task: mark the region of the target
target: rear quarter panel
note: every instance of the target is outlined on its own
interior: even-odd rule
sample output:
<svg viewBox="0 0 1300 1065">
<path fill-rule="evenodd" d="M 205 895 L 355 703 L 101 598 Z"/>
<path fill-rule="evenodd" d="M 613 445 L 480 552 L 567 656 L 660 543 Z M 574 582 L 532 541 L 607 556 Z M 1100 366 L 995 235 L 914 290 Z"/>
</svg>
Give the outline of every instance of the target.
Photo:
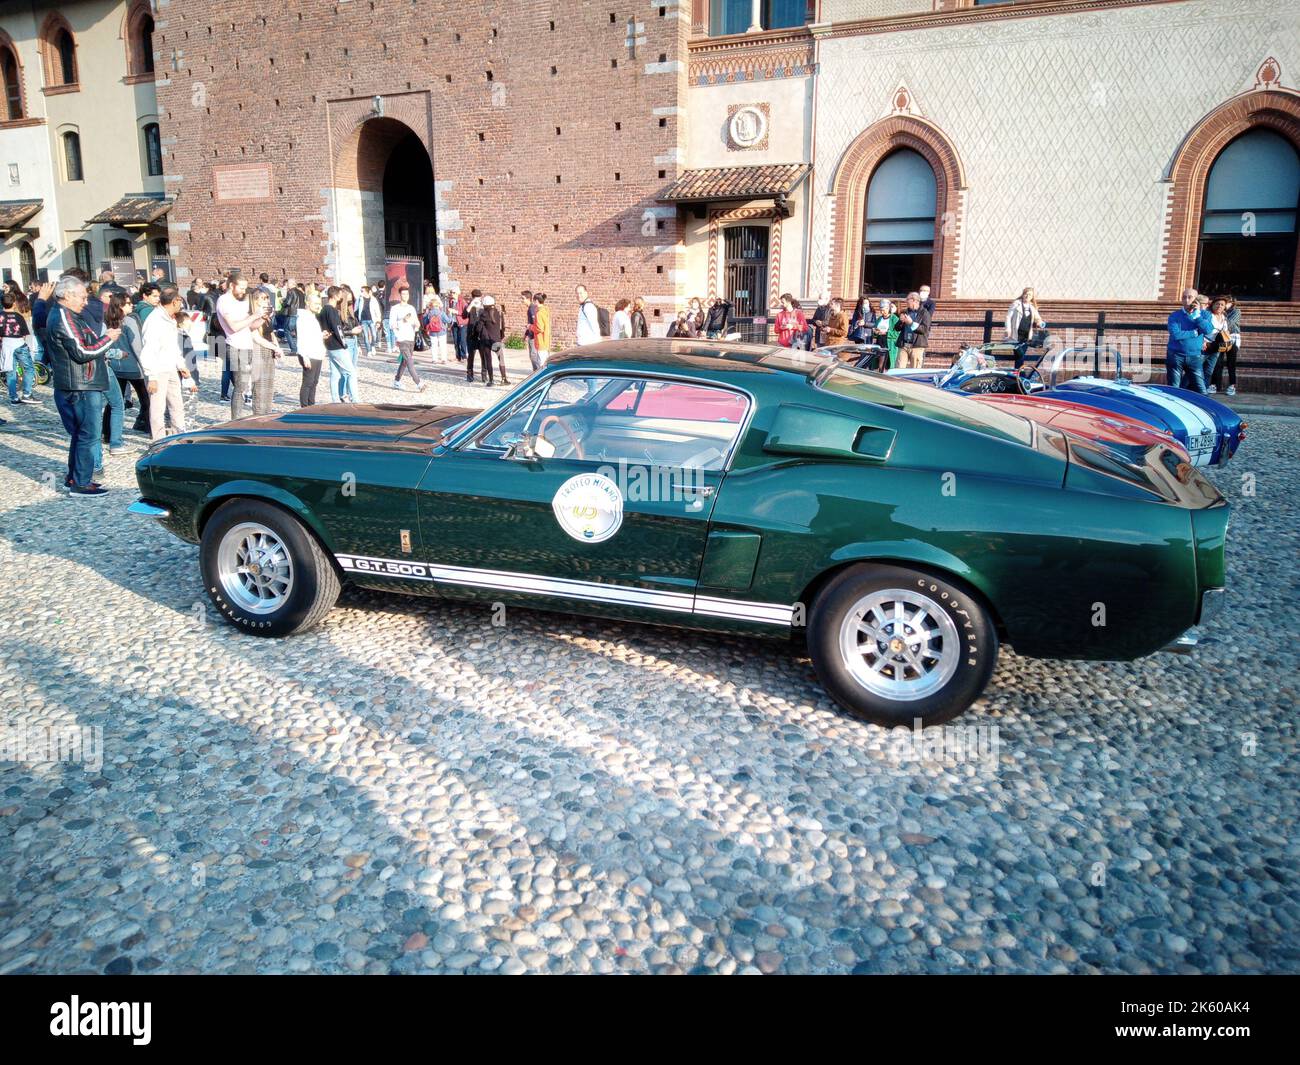
<svg viewBox="0 0 1300 1065">
<path fill-rule="evenodd" d="M 725 480 L 714 511 L 713 529 L 759 531 L 762 541 L 750 598 L 767 602 L 799 602 L 822 577 L 847 563 L 876 560 L 898 562 L 947 573 L 973 587 L 991 606 L 1009 642 L 1022 654 L 1045 657 L 1128 660 L 1160 649 L 1194 622 L 1199 593 L 1189 511 L 1177 506 L 1061 488 L 1064 462 L 1054 459 L 1045 467 L 1031 447 L 970 439 L 974 435 L 912 418 L 899 421 L 899 445 L 887 463 L 804 460 L 760 462 L 761 440 L 746 445 L 746 454 Z M 908 450 L 907 433 L 921 434 L 925 440 Z M 761 421 L 751 431 L 762 436 Z"/>
</svg>

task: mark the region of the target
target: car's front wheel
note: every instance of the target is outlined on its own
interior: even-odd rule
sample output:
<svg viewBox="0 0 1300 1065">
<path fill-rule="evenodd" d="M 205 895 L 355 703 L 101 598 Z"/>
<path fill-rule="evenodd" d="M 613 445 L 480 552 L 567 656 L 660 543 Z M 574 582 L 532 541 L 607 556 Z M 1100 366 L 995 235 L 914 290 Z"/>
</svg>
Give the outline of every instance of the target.
<svg viewBox="0 0 1300 1065">
<path fill-rule="evenodd" d="M 885 727 L 940 724 L 959 715 L 982 693 L 993 671 L 998 651 L 997 633 L 984 607 L 963 589 L 930 574 L 897 566 L 864 564 L 848 568 L 831 580 L 816 598 L 809 616 L 808 643 L 814 666 L 827 691 L 841 705 L 858 716 Z"/>
<path fill-rule="evenodd" d="M 240 497 L 223 504 L 208 521 L 201 537 L 200 564 L 205 586 L 215 606 L 232 624 L 253 634 L 263 636 L 283 636 L 307 630 L 317 624 L 337 601 L 341 585 L 331 562 L 314 537 L 295 518 L 270 503 Z"/>
</svg>

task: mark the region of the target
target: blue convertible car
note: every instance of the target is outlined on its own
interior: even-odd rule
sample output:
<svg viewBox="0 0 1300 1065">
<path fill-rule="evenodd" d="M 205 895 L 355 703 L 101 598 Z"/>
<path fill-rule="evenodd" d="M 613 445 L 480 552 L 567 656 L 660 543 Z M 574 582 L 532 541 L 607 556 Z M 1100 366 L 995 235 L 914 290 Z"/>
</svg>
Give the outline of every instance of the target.
<svg viewBox="0 0 1300 1065">
<path fill-rule="evenodd" d="M 889 374 L 951 390 L 978 395 L 1001 394 L 1040 396 L 1077 403 L 1133 418 L 1174 436 L 1186 449 L 1194 466 L 1222 465 L 1232 457 L 1246 435 L 1247 423 L 1231 407 L 1194 391 L 1157 384 L 1136 384 L 1123 377 L 1122 353 L 1113 346 L 1046 349 L 1034 363 L 1027 363 L 1018 370 L 997 366 L 997 356 L 1014 357 L 1014 345 L 995 344 L 965 348 L 947 370 L 890 370 Z M 1063 365 L 1105 365 L 1114 362 L 1115 378 L 1087 375 L 1056 383 Z M 1041 365 L 1050 356 L 1050 366 L 1045 380 Z"/>
</svg>

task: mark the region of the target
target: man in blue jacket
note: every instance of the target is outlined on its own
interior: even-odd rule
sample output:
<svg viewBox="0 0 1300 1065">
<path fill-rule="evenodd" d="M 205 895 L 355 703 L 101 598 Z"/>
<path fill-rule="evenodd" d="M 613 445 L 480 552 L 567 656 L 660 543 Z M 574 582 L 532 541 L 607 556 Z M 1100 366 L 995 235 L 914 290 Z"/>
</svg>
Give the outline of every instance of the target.
<svg viewBox="0 0 1300 1065">
<path fill-rule="evenodd" d="M 1167 322 L 1169 337 L 1167 349 L 1167 383 L 1172 386 L 1189 388 L 1203 394 L 1206 390 L 1203 374 L 1204 350 L 1207 339 L 1214 331 L 1207 316 L 1201 314 L 1195 289 L 1186 288 L 1182 296 L 1182 307 L 1170 315 Z"/>
</svg>

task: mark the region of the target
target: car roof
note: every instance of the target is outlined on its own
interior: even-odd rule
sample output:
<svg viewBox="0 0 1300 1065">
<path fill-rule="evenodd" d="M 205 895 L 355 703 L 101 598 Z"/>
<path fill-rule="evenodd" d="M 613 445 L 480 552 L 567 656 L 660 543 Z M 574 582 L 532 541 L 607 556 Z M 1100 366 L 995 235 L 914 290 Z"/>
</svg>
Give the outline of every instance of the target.
<svg viewBox="0 0 1300 1065">
<path fill-rule="evenodd" d="M 562 366 L 568 369 L 589 368 L 595 370 L 624 369 L 718 377 L 755 373 L 787 375 L 806 379 L 824 366 L 827 360 L 812 353 L 774 345 L 672 338 L 644 338 L 632 340 L 607 341 L 575 348 L 548 360 L 547 367 Z"/>
</svg>

